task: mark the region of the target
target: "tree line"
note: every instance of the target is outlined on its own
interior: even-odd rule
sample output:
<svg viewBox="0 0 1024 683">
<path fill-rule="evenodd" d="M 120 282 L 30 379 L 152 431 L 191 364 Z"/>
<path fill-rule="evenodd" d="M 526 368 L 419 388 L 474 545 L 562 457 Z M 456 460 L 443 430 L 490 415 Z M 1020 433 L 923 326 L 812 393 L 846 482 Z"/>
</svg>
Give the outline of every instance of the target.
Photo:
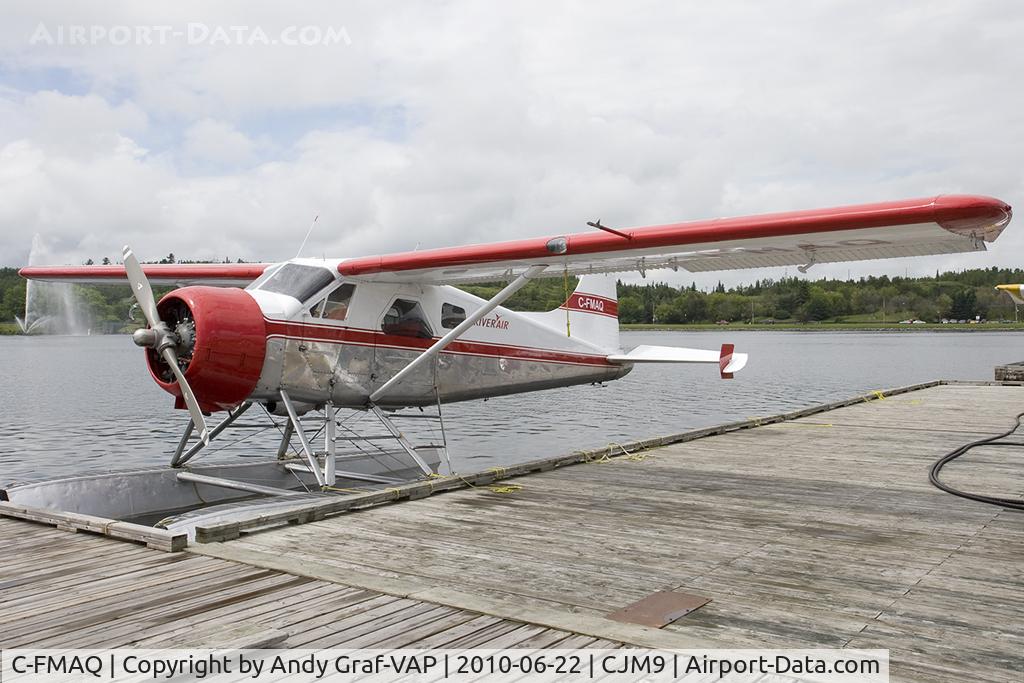
<svg viewBox="0 0 1024 683">
<path fill-rule="evenodd" d="M 859 322 L 874 321 L 895 322 L 907 319 L 938 322 L 944 319 L 961 320 L 1014 320 L 1014 306 L 1008 295 L 994 289 L 997 284 L 1024 282 L 1024 270 L 994 268 L 938 273 L 933 277 L 901 277 L 875 276 L 851 280 L 820 279 L 815 281 L 793 277 L 760 280 L 728 289 L 720 283 L 708 293 L 693 286 L 679 288 L 664 284 L 634 285 L 618 284 L 620 321 L 626 323 L 701 323 L 749 321 L 760 322 L 787 321 L 808 322 L 812 321 Z"/>
<path fill-rule="evenodd" d="M 841 321 L 859 322 L 876 321 L 896 322 L 907 319 L 939 323 L 942 319 L 965 320 L 975 319 L 1014 320 L 1014 306 L 1007 294 L 995 291 L 995 284 L 1024 283 L 1024 269 L 991 268 L 938 273 L 929 277 L 899 277 L 877 276 L 849 280 L 826 279 L 811 280 L 793 277 L 757 280 L 753 283 L 728 288 L 720 282 L 708 292 L 693 285 L 679 287 L 662 282 L 635 284 L 618 283 L 619 317 L 621 323 L 703 324 L 724 321 L 784 322 Z M 549 310 L 559 306 L 576 286 L 576 278 L 551 278 L 530 283 L 511 298 L 506 306 L 515 310 Z M 503 283 L 464 287 L 469 291 L 486 298 L 496 293 Z"/>
<path fill-rule="evenodd" d="M 767 279 L 727 288 L 721 283 L 707 292 L 694 285 L 679 287 L 660 282 L 637 284 L 618 283 L 619 316 L 622 323 L 687 324 L 750 321 L 897 321 L 912 318 L 934 323 L 943 319 L 966 320 L 975 319 L 1014 320 L 1014 307 L 1008 296 L 995 290 L 995 284 L 1024 282 L 1024 270 L 994 268 L 938 273 L 933 277 L 869 277 L 856 280 L 808 279 L 795 278 Z M 73 286 L 77 300 L 91 320 L 110 325 L 128 321 L 128 313 L 134 301 L 127 286 Z M 536 280 L 517 292 L 506 305 L 514 310 L 542 311 L 557 308 L 577 284 L 575 277 Z M 9 322 L 24 314 L 25 283 L 14 268 L 0 268 L 0 321 Z M 479 296 L 490 297 L 503 286 L 503 282 L 464 287 Z M 173 262 L 173 253 L 160 262 Z"/>
</svg>

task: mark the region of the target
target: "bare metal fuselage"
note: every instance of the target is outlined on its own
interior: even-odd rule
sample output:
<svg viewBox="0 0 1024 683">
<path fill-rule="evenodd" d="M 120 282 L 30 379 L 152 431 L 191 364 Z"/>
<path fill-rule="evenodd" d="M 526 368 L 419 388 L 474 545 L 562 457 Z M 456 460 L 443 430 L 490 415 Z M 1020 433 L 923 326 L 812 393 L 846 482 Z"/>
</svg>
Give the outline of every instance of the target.
<svg viewBox="0 0 1024 683">
<path fill-rule="evenodd" d="M 579 384 L 610 381 L 621 377 L 629 371 L 630 366 L 588 365 L 442 352 L 435 362 L 406 379 L 380 403 L 387 406 L 413 406 L 469 400 Z M 272 380 L 278 377 L 279 386 L 286 389 L 294 399 L 305 403 L 320 404 L 329 399 L 339 406 L 364 407 L 371 393 L 419 355 L 420 351 L 376 346 L 358 346 L 350 343 L 289 339 L 275 339 L 268 342 L 265 376 Z"/>
<path fill-rule="evenodd" d="M 447 330 L 442 326 L 441 309 L 447 303 L 471 312 L 483 304 L 485 300 L 453 287 L 358 283 L 347 317 L 341 323 L 312 317 L 309 302 L 297 307 L 290 299 L 250 290 L 264 312 L 267 326 L 266 362 L 252 400 L 276 401 L 282 388 L 295 400 L 311 407 L 330 401 L 337 406 L 365 408 L 371 394 L 407 365 Z M 601 348 L 567 332 L 563 322 L 560 330 L 541 314 L 518 313 L 500 307 L 431 361 L 395 386 L 378 404 L 391 407 L 416 406 L 484 398 L 571 385 L 610 381 L 628 374 L 631 365 L 610 363 L 606 357 L 616 349 Z M 417 301 L 428 319 L 434 338 L 418 338 L 384 333 L 381 319 L 396 299 Z"/>
</svg>

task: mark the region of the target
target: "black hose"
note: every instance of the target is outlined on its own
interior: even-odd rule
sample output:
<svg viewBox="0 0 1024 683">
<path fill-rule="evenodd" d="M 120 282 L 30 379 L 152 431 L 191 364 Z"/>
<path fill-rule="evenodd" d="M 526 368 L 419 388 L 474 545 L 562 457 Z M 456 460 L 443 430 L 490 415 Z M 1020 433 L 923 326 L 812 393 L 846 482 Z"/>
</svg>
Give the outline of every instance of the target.
<svg viewBox="0 0 1024 683">
<path fill-rule="evenodd" d="M 983 446 L 1009 446 L 1024 447 L 1024 443 L 1018 442 L 1002 442 L 1001 440 L 1013 435 L 1021 427 L 1024 413 L 1019 413 L 1016 417 L 1015 426 L 1006 432 L 995 436 L 968 443 L 943 456 L 932 465 L 929 475 L 930 482 L 936 487 L 946 492 L 963 498 L 1017 510 L 1024 510 L 1024 499 L 1017 499 L 983 495 L 963 491 L 952 487 L 940 481 L 939 474 L 945 465 L 976 447 Z"/>
</svg>

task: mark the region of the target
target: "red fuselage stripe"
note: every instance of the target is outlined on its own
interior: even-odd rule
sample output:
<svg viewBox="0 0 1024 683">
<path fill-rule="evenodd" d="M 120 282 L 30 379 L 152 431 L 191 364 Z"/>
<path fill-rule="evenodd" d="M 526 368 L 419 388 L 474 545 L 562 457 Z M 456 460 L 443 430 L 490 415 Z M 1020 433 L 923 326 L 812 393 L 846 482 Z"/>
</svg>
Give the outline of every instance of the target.
<svg viewBox="0 0 1024 683">
<path fill-rule="evenodd" d="M 366 346 L 375 346 L 414 351 L 422 351 L 430 347 L 437 339 L 423 339 L 386 334 L 382 332 L 352 328 L 337 328 L 266 319 L 268 338 L 275 337 Z M 444 353 L 563 363 L 579 365 L 613 366 L 604 356 L 517 346 L 457 340 L 445 348 Z"/>
</svg>

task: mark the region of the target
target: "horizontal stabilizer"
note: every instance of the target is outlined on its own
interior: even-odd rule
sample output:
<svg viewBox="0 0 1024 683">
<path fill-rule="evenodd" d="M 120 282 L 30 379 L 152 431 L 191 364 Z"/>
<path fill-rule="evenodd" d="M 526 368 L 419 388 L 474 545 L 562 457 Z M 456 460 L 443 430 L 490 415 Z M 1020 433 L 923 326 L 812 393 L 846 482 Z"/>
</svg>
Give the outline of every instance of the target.
<svg viewBox="0 0 1024 683">
<path fill-rule="evenodd" d="M 714 363 L 719 364 L 723 378 L 729 378 L 733 373 L 742 369 L 746 364 L 749 355 L 742 353 L 734 353 L 732 344 L 724 344 L 720 351 L 677 347 L 646 345 L 641 345 L 624 354 L 612 354 L 607 357 L 608 361 L 614 363 Z"/>
</svg>

